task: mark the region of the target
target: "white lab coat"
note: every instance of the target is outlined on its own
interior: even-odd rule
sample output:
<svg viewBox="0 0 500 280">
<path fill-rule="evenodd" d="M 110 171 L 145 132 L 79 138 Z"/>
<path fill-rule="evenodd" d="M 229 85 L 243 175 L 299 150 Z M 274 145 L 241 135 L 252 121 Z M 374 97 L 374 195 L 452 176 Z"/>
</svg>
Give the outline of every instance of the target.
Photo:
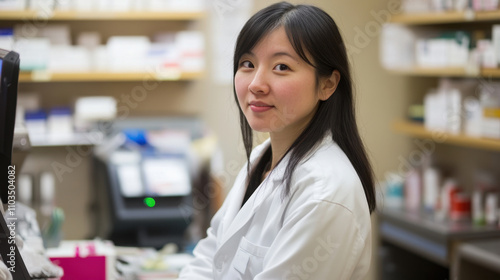
<svg viewBox="0 0 500 280">
<path fill-rule="evenodd" d="M 371 257 L 371 226 L 369 210 L 361 182 L 350 162 L 338 145 L 328 136 L 316 147 L 309 157 L 298 165 L 292 178 L 290 195 L 283 199 L 282 192 L 283 188 L 282 179 L 288 159 L 288 155 L 282 161 L 252 195 L 240 210 L 246 188 L 245 184 L 247 176 L 246 166 L 242 168 L 236 179 L 233 187 L 222 206 L 212 219 L 210 227 L 207 231 L 207 237 L 199 242 L 194 251 L 195 259 L 180 272 L 180 279 L 202 280 L 207 279 L 225 279 L 229 280 L 244 279 L 311 279 L 315 280 L 330 279 L 362 279 L 369 269 Z M 250 161 L 253 165 L 270 144 L 269 139 L 252 151 Z"/>
</svg>

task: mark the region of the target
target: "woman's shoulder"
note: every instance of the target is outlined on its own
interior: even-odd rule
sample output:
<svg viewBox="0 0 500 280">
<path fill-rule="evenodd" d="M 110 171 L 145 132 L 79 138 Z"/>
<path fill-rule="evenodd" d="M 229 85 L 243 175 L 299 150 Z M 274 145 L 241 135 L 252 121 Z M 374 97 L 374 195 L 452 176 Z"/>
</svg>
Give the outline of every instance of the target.
<svg viewBox="0 0 500 280">
<path fill-rule="evenodd" d="M 297 166 L 292 178 L 292 187 L 295 195 L 299 195 L 308 200 L 314 200 L 341 204 L 349 209 L 361 207 L 365 208 L 366 200 L 362 184 L 356 171 L 352 165 L 349 159 L 339 146 L 330 138 L 326 138 Z"/>
</svg>

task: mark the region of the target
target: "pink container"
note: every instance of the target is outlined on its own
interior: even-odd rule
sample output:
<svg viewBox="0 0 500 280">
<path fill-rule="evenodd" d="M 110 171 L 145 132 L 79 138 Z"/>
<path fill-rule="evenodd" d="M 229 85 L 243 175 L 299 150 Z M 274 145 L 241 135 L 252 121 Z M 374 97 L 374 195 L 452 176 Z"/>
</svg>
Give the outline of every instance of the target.
<svg viewBox="0 0 500 280">
<path fill-rule="evenodd" d="M 59 266 L 64 270 L 64 274 L 61 280 L 106 280 L 107 271 L 106 270 L 106 255 L 98 255 L 96 251 L 95 244 L 89 243 L 85 244 L 74 244 L 71 250 L 75 253 L 69 256 L 65 255 L 55 256 L 49 256 L 49 259 L 55 264 Z"/>
</svg>

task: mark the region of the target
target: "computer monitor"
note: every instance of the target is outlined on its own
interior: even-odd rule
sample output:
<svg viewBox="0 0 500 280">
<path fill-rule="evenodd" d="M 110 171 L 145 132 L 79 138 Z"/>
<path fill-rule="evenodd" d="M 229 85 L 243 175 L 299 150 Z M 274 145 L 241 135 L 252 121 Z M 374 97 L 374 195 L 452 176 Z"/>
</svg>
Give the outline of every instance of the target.
<svg viewBox="0 0 500 280">
<path fill-rule="evenodd" d="M 15 166 L 11 166 L 12 158 L 12 149 L 15 121 L 17 98 L 17 88 L 19 73 L 19 65 L 20 59 L 18 54 L 12 51 L 0 49 L 0 179 L 0 197 L 3 204 L 10 205 L 7 209 L 7 216 L 11 213 L 15 214 L 15 197 L 16 175 L 19 170 L 15 170 Z M 14 280 L 21 279 L 31 279 L 16 245 L 15 234 L 16 219 L 13 216 L 8 226 L 4 217 L 0 214 L 0 253 L 4 262 L 11 273 Z"/>
</svg>

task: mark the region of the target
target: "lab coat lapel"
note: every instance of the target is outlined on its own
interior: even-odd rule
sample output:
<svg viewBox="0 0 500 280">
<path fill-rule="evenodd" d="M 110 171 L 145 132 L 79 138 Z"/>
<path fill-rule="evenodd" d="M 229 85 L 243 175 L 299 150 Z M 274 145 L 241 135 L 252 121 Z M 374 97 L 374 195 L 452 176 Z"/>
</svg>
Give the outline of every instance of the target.
<svg viewBox="0 0 500 280">
<path fill-rule="evenodd" d="M 266 200 L 273 199 L 273 193 L 279 189 L 280 182 L 283 176 L 284 168 L 287 164 L 286 160 L 287 156 L 276 168 L 267 179 L 263 181 L 244 205 L 240 208 L 246 189 L 244 185 L 246 181 L 246 175 L 243 181 L 239 182 L 244 186 L 236 186 L 243 190 L 241 194 L 237 193 L 242 197 L 235 197 L 234 201 L 238 203 L 232 205 L 231 209 L 228 209 L 228 213 L 235 216 L 228 216 L 226 229 L 223 234 L 222 245 L 228 241 L 232 237 L 237 234 L 239 230 L 243 228 L 246 224 L 250 222 L 259 208 Z"/>
<path fill-rule="evenodd" d="M 243 199 L 246 191 L 247 173 L 247 166 L 245 165 L 240 172 L 235 181 L 229 196 L 225 199 L 229 202 L 228 208 L 223 218 L 222 232 L 224 233 L 228 231 L 229 226 L 233 223 L 233 221 L 240 210 Z M 268 139 L 259 146 L 255 148 L 251 155 L 249 164 L 252 164 L 261 157 L 266 148 L 270 145 L 270 139 Z"/>
<path fill-rule="evenodd" d="M 227 232 L 229 226 L 232 222 L 240 209 L 246 190 L 245 185 L 246 180 L 247 176 L 238 176 L 233 186 L 234 191 L 231 196 L 230 196 L 225 199 L 229 199 L 230 203 L 226 212 L 223 218 L 223 232 Z M 246 167 L 244 167 L 244 172 L 246 172 Z"/>
</svg>

